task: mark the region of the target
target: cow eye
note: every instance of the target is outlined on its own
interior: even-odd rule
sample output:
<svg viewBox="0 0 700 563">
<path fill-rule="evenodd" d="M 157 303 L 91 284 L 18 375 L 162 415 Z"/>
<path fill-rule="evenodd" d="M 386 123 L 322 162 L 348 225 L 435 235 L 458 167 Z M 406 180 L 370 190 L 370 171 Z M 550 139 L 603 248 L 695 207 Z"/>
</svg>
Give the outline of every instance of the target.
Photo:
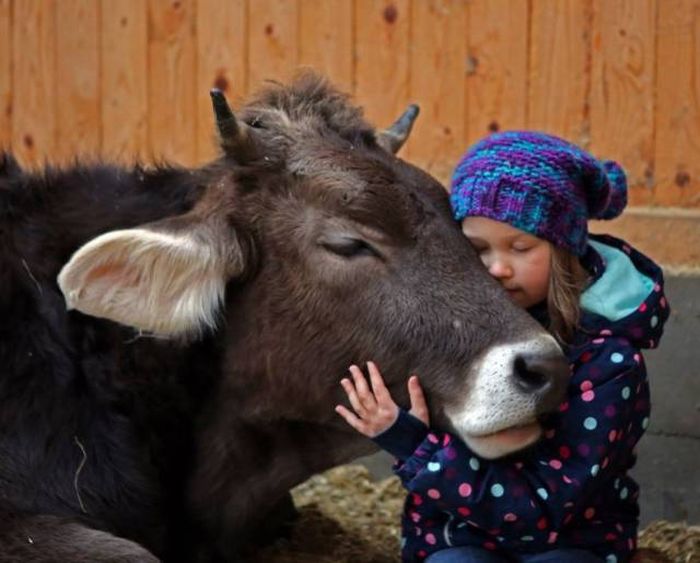
<svg viewBox="0 0 700 563">
<path fill-rule="evenodd" d="M 363 256 L 381 257 L 379 252 L 368 243 L 360 239 L 348 237 L 337 238 L 321 240 L 320 245 L 328 251 L 345 258 L 353 258 Z"/>
</svg>

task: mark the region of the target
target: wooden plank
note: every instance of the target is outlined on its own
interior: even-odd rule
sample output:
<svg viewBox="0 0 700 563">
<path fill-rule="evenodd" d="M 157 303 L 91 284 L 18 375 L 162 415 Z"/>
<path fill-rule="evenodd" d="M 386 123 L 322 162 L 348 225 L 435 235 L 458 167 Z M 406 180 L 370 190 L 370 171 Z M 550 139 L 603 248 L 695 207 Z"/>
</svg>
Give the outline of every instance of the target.
<svg viewBox="0 0 700 563">
<path fill-rule="evenodd" d="M 146 160 L 150 158 L 148 135 L 148 50 L 147 5 L 141 0 L 102 0 L 101 7 L 101 137 L 102 153 L 112 159 L 129 162 L 137 159 Z"/>
<path fill-rule="evenodd" d="M 420 105 L 422 112 L 417 121 L 404 153 L 407 159 L 426 169 L 443 182 L 447 183 L 458 158 L 464 150 L 463 141 L 465 134 L 466 111 L 464 94 L 467 23 L 467 4 L 462 0 L 414 0 L 412 6 L 410 77 L 410 97 Z"/>
<path fill-rule="evenodd" d="M 590 81 L 588 65 L 591 14 L 588 0 L 533 0 L 531 20 L 528 102 L 528 127 L 556 134 L 585 147 L 589 141 L 587 117 L 587 97 Z"/>
<path fill-rule="evenodd" d="M 663 0 L 658 4 L 656 101 L 655 172 L 656 188 L 654 202 L 659 205 L 669 206 L 700 207 L 700 0 Z"/>
<path fill-rule="evenodd" d="M 326 75 L 338 88 L 346 92 L 351 92 L 353 85 L 353 4 L 346 0 L 326 0 L 322 2 L 315 0 L 300 0 L 300 64 L 308 66 Z"/>
<path fill-rule="evenodd" d="M 194 0 L 149 0 L 149 46 L 148 69 L 149 111 L 149 137 L 154 157 L 188 165 L 196 162 L 197 151 L 196 102 L 195 90 L 196 82 L 194 17 L 195 11 Z"/>
<path fill-rule="evenodd" d="M 54 98 L 55 76 L 55 0 L 22 0 L 13 4 L 13 74 L 12 78 L 14 103 L 13 109 L 12 140 L 13 152 L 24 165 L 37 164 L 53 154 L 55 149 L 55 102 Z"/>
<path fill-rule="evenodd" d="M 12 45 L 11 22 L 11 0 L 0 0 L 0 151 L 10 149 L 12 131 L 11 127 L 12 97 Z"/>
<path fill-rule="evenodd" d="M 239 103 L 246 93 L 247 34 L 246 15 L 246 0 L 199 0 L 197 7 L 197 89 L 196 93 L 198 114 L 197 125 L 198 149 L 198 161 L 203 162 L 211 159 L 217 154 L 214 121 L 209 91 L 212 86 L 224 90 L 231 104 Z"/>
<path fill-rule="evenodd" d="M 404 111 L 409 99 L 409 32 L 411 23 L 410 0 L 356 0 L 355 9 L 356 47 L 355 92 L 358 102 L 365 107 L 365 112 L 368 120 L 378 127 L 387 127 Z"/>
<path fill-rule="evenodd" d="M 591 149 L 596 155 L 619 162 L 627 172 L 631 205 L 648 205 L 652 202 L 653 190 L 654 83 L 655 69 L 656 0 L 620 0 L 613 2 L 606 0 L 593 0 L 592 80 L 590 105 L 591 137 Z"/>
<path fill-rule="evenodd" d="M 528 23 L 529 16 L 527 0 L 472 0 L 469 9 L 469 23 L 466 91 L 468 112 L 466 131 L 467 146 L 472 144 L 490 133 L 501 130 L 524 129 L 527 123 Z"/>
<path fill-rule="evenodd" d="M 630 207 L 619 217 L 612 221 L 591 221 L 588 226 L 591 233 L 607 233 L 624 240 L 663 266 L 665 275 L 691 274 L 697 277 L 700 273 L 700 211 L 695 209 L 666 208 L 656 206 L 652 207 Z"/>
<path fill-rule="evenodd" d="M 87 154 L 98 155 L 100 147 L 100 114 L 99 93 L 100 89 L 99 68 L 99 22 L 98 5 L 92 0 L 62 0 L 56 4 L 56 72 L 60 79 L 56 81 L 55 98 L 57 106 L 56 120 L 57 132 L 57 140 L 54 158 L 61 162 L 69 161 L 78 154 Z"/>
<path fill-rule="evenodd" d="M 299 8 L 296 0 L 255 0 L 249 3 L 248 21 L 249 29 L 249 52 L 248 63 L 249 75 L 248 84 L 250 89 L 254 91 L 264 86 L 264 80 L 288 81 L 294 73 L 298 63 L 299 42 L 298 38 Z"/>
</svg>

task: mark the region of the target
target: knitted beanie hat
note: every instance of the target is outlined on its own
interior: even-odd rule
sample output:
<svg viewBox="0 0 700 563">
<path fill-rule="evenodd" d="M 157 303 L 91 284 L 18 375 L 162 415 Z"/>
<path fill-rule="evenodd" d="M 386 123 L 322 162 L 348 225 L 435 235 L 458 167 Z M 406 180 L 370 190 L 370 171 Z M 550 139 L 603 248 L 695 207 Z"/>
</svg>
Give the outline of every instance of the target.
<svg viewBox="0 0 700 563">
<path fill-rule="evenodd" d="M 492 135 L 475 144 L 458 163 L 452 178 L 450 199 L 454 217 L 459 221 L 468 216 L 481 216 L 507 223 L 514 227 L 544 239 L 579 256 L 585 253 L 588 236 L 587 221 L 591 219 L 613 219 L 621 213 L 627 203 L 627 186 L 625 173 L 619 165 L 612 161 L 600 161 L 584 150 L 560 138 L 542 133 L 521 131 L 509 131 Z"/>
</svg>

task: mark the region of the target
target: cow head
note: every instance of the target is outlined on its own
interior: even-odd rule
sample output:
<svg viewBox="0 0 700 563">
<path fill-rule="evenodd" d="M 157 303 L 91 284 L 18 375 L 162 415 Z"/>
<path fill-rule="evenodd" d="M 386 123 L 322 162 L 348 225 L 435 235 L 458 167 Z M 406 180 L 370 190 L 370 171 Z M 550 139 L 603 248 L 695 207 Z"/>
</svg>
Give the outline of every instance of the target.
<svg viewBox="0 0 700 563">
<path fill-rule="evenodd" d="M 69 307 L 148 331 L 170 335 L 201 335 L 220 339 L 226 351 L 222 371 L 222 387 L 230 416 L 252 421 L 289 421 L 319 425 L 350 435 L 332 408 L 340 398 L 339 380 L 350 364 L 374 358 L 380 364 L 394 396 L 405 402 L 405 377 L 417 371 L 428 393 L 434 420 L 454 429 L 478 453 L 489 458 L 504 455 L 534 441 L 540 435 L 535 417 L 558 402 L 569 370 L 553 338 L 513 303 L 489 275 L 451 217 L 446 192 L 432 177 L 394 156 L 407 136 L 418 109 L 412 107 L 389 130 L 377 132 L 364 121 L 359 110 L 316 76 L 304 76 L 289 86 L 272 86 L 234 115 L 220 92 L 212 92 L 223 156 L 206 167 L 190 172 L 193 183 L 203 186 L 201 199 L 187 214 L 99 236 L 79 249 L 60 273 L 59 282 Z"/>
</svg>

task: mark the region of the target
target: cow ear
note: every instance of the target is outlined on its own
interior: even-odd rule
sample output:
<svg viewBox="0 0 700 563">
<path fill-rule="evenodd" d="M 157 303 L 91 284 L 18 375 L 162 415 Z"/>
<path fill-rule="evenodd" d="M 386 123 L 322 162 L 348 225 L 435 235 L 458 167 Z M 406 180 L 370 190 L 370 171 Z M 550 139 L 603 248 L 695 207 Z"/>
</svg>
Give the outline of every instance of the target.
<svg viewBox="0 0 700 563">
<path fill-rule="evenodd" d="M 215 327 L 226 284 L 228 280 L 241 274 L 245 269 L 246 255 L 233 229 L 227 224 L 214 228 L 209 224 L 191 228 L 164 229 L 162 224 L 153 226 L 108 232 L 88 242 L 75 253 L 59 274 L 58 281 L 69 309 L 76 309 L 86 314 L 112 320 L 141 330 L 163 335 L 182 336 L 196 334 Z"/>
</svg>

